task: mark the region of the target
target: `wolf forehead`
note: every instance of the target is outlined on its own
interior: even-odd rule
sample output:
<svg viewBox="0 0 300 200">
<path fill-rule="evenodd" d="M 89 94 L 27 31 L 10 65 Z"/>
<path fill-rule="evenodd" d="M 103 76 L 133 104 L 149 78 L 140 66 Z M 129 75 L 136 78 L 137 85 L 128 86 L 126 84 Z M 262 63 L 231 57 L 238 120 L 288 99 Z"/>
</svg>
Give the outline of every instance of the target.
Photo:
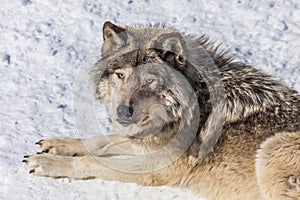
<svg viewBox="0 0 300 200">
<path fill-rule="evenodd" d="M 157 59 L 158 53 L 156 50 L 152 49 L 139 49 L 129 52 L 125 53 L 121 55 L 117 55 L 110 57 L 109 61 L 107 63 L 106 61 L 106 66 L 102 66 L 100 67 L 105 67 L 107 68 L 107 72 L 112 73 L 116 70 L 118 69 L 138 66 L 142 64 L 151 63 L 163 63 L 163 62 Z"/>
</svg>

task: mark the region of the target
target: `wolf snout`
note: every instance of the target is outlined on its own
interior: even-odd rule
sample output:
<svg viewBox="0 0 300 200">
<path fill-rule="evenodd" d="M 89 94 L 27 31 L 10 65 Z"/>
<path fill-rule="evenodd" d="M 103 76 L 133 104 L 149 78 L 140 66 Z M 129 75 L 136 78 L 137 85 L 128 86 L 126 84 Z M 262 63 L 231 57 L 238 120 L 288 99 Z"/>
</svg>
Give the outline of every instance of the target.
<svg viewBox="0 0 300 200">
<path fill-rule="evenodd" d="M 134 123 L 132 119 L 131 120 L 133 113 L 133 108 L 129 106 L 125 105 L 119 105 L 116 110 L 117 112 L 118 119 L 117 120 L 120 124 L 125 125 L 129 125 Z"/>
<path fill-rule="evenodd" d="M 133 111 L 132 107 L 131 107 L 124 105 L 119 105 L 117 108 L 117 116 L 121 119 L 128 119 L 132 117 Z"/>
</svg>

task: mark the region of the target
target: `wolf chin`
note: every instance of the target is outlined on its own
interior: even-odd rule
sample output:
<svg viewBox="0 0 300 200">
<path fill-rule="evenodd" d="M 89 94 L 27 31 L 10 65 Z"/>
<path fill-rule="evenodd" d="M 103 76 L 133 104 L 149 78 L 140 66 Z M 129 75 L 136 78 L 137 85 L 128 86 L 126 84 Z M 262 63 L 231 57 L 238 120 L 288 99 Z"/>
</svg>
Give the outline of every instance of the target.
<svg viewBox="0 0 300 200">
<path fill-rule="evenodd" d="M 105 103 L 111 116 L 113 125 L 117 133 L 105 136 L 99 136 L 87 139 L 57 138 L 41 140 L 37 143 L 41 148 L 41 152 L 35 155 L 25 156 L 25 161 L 32 175 L 55 177 L 67 177 L 77 179 L 99 178 L 107 180 L 116 180 L 124 182 L 132 182 L 147 186 L 167 185 L 177 187 L 187 187 L 200 197 L 214 200 L 219 199 L 257 199 L 300 199 L 300 96 L 293 90 L 252 67 L 243 63 L 235 61 L 229 53 L 219 50 L 204 36 L 197 38 L 185 35 L 173 29 L 157 24 L 148 27 L 138 26 L 123 27 L 107 22 L 103 25 L 103 37 L 102 58 L 93 68 L 92 77 L 95 87 L 95 98 Z M 116 160 L 112 157 L 122 155 L 138 157 L 132 165 L 125 160 Z M 206 73 L 200 73 L 190 61 L 199 64 Z M 194 41 L 197 45 L 189 46 L 186 37 Z M 219 82 L 206 75 L 217 74 Z M 150 156 L 145 158 L 136 156 L 139 152 Z M 209 69 L 212 64 L 216 66 L 217 72 Z M 216 94 L 211 92 L 211 84 L 215 90 Z M 164 149 L 163 153 L 154 153 Z"/>
</svg>

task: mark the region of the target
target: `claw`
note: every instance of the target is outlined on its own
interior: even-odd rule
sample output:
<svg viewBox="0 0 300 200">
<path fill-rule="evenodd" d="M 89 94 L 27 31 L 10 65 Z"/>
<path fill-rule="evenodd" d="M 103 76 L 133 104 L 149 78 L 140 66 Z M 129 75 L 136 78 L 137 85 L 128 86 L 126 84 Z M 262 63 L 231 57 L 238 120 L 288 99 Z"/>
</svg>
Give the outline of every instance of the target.
<svg viewBox="0 0 300 200">
<path fill-rule="evenodd" d="M 49 149 L 46 149 L 41 152 L 43 153 L 48 153 L 49 151 Z"/>
<path fill-rule="evenodd" d="M 44 140 L 41 140 L 35 143 L 37 145 L 41 145 Z"/>
<path fill-rule="evenodd" d="M 31 169 L 29 172 L 29 174 L 36 172 L 35 171 L 35 169 Z"/>
<path fill-rule="evenodd" d="M 26 160 L 22 160 L 22 162 L 27 163 L 29 161 Z"/>
<path fill-rule="evenodd" d="M 39 154 L 48 153 L 49 151 L 49 149 L 46 149 L 40 152 L 37 152 L 37 154 Z"/>
<path fill-rule="evenodd" d="M 30 156 L 29 155 L 25 155 L 24 158 L 29 158 Z"/>
</svg>

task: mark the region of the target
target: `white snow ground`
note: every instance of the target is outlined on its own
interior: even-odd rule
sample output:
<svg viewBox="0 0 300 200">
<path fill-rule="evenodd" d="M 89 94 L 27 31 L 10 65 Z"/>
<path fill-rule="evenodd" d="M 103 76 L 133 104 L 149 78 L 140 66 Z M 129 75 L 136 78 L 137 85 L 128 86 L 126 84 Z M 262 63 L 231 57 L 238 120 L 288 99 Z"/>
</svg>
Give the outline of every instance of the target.
<svg viewBox="0 0 300 200">
<path fill-rule="evenodd" d="M 73 93 L 76 89 L 77 77 L 84 77 L 87 70 L 100 55 L 100 49 L 102 38 L 101 28 L 103 23 L 107 20 L 123 25 L 138 24 L 144 24 L 152 22 L 164 22 L 188 33 L 206 33 L 226 47 L 232 49 L 239 59 L 248 63 L 280 79 L 300 92 L 300 2 L 296 0 L 264 0 L 231 0 L 227 1 L 193 0 L 162 1 L 158 0 L 129 0 L 125 1 L 105 0 L 1 0 L 0 13 L 0 169 L 0 199 L 10 200 L 31 199 L 95 199 L 107 200 L 130 199 L 198 199 L 185 189 L 177 189 L 166 187 L 143 187 L 131 184 L 98 180 L 82 181 L 70 181 L 66 178 L 58 180 L 31 176 L 21 161 L 24 155 L 35 153 L 39 148 L 33 144 L 43 138 L 62 136 L 78 137 L 96 135 L 95 129 L 88 132 L 76 131 L 76 126 L 73 108 Z M 96 106 L 100 114 L 96 114 L 103 134 L 110 131 L 110 123 L 104 108 L 100 106 Z"/>
</svg>

